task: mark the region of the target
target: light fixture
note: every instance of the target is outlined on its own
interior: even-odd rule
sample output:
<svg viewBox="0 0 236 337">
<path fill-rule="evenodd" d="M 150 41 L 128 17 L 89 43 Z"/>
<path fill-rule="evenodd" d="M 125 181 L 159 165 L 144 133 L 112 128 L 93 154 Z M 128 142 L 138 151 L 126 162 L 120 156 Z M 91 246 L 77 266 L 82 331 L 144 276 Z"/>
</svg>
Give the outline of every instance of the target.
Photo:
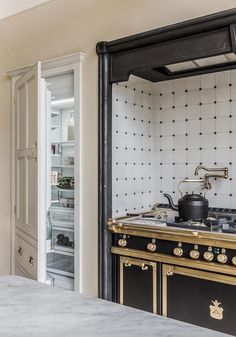
<svg viewBox="0 0 236 337">
<path fill-rule="evenodd" d="M 71 98 L 56 100 L 53 101 L 52 100 L 51 105 L 55 106 L 53 105 L 61 105 L 74 103 L 74 97 L 71 97 Z"/>
<path fill-rule="evenodd" d="M 169 71 L 173 73 L 177 73 L 181 71 L 188 71 L 211 66 L 215 65 L 215 66 L 224 64 L 228 64 L 236 61 L 236 55 L 233 53 L 228 53 L 230 54 L 219 55 L 211 57 L 208 57 L 191 61 L 182 62 L 168 65 L 165 66 L 168 70 Z"/>
</svg>

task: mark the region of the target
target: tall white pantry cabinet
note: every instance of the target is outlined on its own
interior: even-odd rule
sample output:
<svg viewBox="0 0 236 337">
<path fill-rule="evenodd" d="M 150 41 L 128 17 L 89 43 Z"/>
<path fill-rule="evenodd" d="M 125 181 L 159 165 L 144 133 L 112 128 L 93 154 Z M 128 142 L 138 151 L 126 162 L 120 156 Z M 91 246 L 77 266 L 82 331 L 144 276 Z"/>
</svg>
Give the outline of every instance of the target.
<svg viewBox="0 0 236 337">
<path fill-rule="evenodd" d="M 79 291 L 80 287 L 80 199 L 80 113 L 81 99 L 80 94 L 82 79 L 82 61 L 85 54 L 77 53 L 18 69 L 7 72 L 12 79 L 12 232 L 12 273 L 64 288 Z"/>
</svg>

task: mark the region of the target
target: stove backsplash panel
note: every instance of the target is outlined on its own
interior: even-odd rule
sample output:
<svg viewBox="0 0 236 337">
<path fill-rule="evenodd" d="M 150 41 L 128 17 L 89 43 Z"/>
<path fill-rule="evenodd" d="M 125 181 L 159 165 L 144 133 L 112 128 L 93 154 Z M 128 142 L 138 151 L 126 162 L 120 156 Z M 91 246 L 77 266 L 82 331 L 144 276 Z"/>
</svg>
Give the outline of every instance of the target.
<svg viewBox="0 0 236 337">
<path fill-rule="evenodd" d="M 120 215 L 129 212 L 133 212 L 148 209 L 153 205 L 159 196 L 159 192 L 154 192 L 154 188 L 153 177 L 161 175 L 154 172 L 155 144 L 154 140 L 156 132 L 155 114 L 154 112 L 156 99 L 152 84 L 134 77 L 131 77 L 130 81 L 126 83 L 121 83 L 117 85 L 113 85 L 113 137 L 112 141 L 113 151 L 112 157 L 113 163 L 113 201 L 113 215 Z"/>
<path fill-rule="evenodd" d="M 213 188 L 205 195 L 209 200 L 211 207 L 219 207 L 236 208 L 236 70 L 163 82 L 155 84 L 132 76 L 128 82 L 113 85 L 113 137 L 112 141 L 113 151 L 113 183 L 112 190 L 113 216 L 122 215 L 128 212 L 143 211 L 150 208 L 155 202 L 167 202 L 163 196 L 164 192 L 171 194 L 175 202 L 179 199 L 178 184 L 184 178 L 195 178 L 194 173 L 195 168 L 199 165 L 210 167 L 229 167 L 229 180 L 222 179 L 212 180 Z M 182 184 L 181 189 L 189 192 L 193 191 L 200 192 L 200 185 L 196 184 Z M 199 178 L 203 175 L 205 171 L 199 171 Z"/>
</svg>

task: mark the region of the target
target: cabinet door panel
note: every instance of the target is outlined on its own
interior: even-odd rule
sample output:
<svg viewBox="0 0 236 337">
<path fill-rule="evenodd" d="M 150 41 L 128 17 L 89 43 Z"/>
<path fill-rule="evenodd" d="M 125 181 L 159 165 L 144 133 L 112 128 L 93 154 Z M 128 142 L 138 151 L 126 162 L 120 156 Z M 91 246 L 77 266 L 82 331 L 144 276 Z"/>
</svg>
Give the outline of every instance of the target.
<svg viewBox="0 0 236 337">
<path fill-rule="evenodd" d="M 27 162 L 28 166 L 27 182 L 28 188 L 27 198 L 28 200 L 28 205 L 27 210 L 28 214 L 27 219 L 28 217 L 28 225 L 32 228 L 34 228 L 35 224 L 37 224 L 37 182 L 35 178 L 35 174 L 37 171 L 37 163 L 35 159 L 33 158 L 29 158 Z"/>
<path fill-rule="evenodd" d="M 120 257 L 120 303 L 129 306 L 139 309 L 155 313 L 157 313 L 157 272 L 156 263 L 148 261 L 137 259 L 125 257 Z"/>
<path fill-rule="evenodd" d="M 234 302 L 232 299 L 236 297 L 236 278 L 229 276 L 189 269 L 187 268 L 164 265 L 163 268 L 163 315 L 172 318 L 219 331 L 231 334 L 236 335 L 235 314 L 235 307 Z"/>
<path fill-rule="evenodd" d="M 16 106 L 17 114 L 17 140 L 16 138 L 17 143 L 17 147 L 18 149 L 22 149 L 26 147 L 26 141 L 27 143 L 26 136 L 27 136 L 26 129 L 26 122 L 27 114 L 26 101 L 27 91 L 26 87 L 24 83 L 20 83 L 17 87 L 17 95 L 16 93 L 17 101 L 17 108 Z"/>
<path fill-rule="evenodd" d="M 17 196 L 18 204 L 16 209 L 17 213 L 16 215 L 18 219 L 18 221 L 24 223 L 26 220 L 26 210 L 25 206 L 26 202 L 26 179 L 25 175 L 26 167 L 26 163 L 25 158 L 17 158 L 16 162 L 17 180 Z"/>
<path fill-rule="evenodd" d="M 38 125 L 38 119 L 41 101 L 41 76 L 40 63 L 38 63 L 16 82 L 16 227 L 17 227 L 37 241 L 37 189 L 38 174 L 37 169 L 37 153 L 38 133 L 37 129 Z"/>
<path fill-rule="evenodd" d="M 36 79 L 35 76 L 32 76 L 28 79 L 27 84 L 27 101 L 28 99 L 27 106 L 29 112 L 28 115 L 28 123 L 29 127 L 27 129 L 27 146 L 30 148 L 34 146 L 35 144 L 37 133 L 37 124 L 38 110 L 37 112 L 38 106 L 38 90 L 37 88 L 38 84 Z"/>
<path fill-rule="evenodd" d="M 23 270 L 21 266 L 16 263 L 15 268 L 15 275 L 27 278 L 31 278 L 32 277 L 28 275 L 25 271 L 26 270 Z"/>
</svg>

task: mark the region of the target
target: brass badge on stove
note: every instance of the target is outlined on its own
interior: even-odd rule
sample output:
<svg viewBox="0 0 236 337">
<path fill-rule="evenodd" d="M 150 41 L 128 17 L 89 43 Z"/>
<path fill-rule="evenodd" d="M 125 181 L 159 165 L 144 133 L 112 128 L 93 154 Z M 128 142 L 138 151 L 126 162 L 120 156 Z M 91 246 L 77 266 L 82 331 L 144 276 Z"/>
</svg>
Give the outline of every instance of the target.
<svg viewBox="0 0 236 337">
<path fill-rule="evenodd" d="M 214 303 L 209 306 L 210 312 L 210 316 L 215 319 L 220 320 L 224 319 L 223 318 L 223 310 L 224 310 L 221 306 L 220 308 L 221 303 L 216 300 L 214 302 L 213 300 L 210 302 Z"/>
</svg>

